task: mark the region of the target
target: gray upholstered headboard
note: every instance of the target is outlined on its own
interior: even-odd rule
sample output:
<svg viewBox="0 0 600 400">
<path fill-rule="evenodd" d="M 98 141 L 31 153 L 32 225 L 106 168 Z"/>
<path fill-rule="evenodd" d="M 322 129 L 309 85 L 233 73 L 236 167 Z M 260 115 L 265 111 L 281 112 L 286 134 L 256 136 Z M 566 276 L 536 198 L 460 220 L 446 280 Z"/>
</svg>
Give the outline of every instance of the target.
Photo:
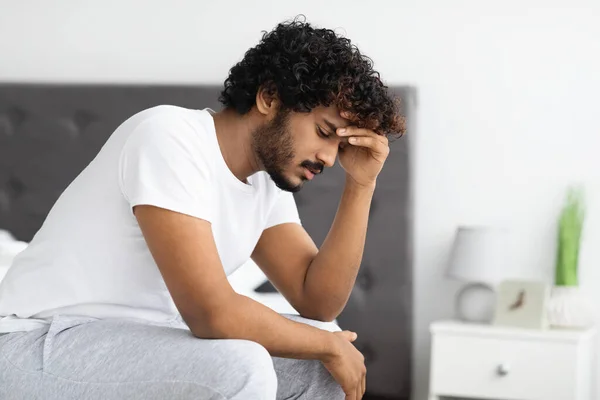
<svg viewBox="0 0 600 400">
<path fill-rule="evenodd" d="M 191 108 L 220 108 L 217 98 L 220 86 L 132 86 L 0 84 L 0 229 L 8 229 L 19 239 L 27 241 L 32 238 L 60 193 L 92 159 L 117 125 L 137 111 L 159 104 L 173 104 Z M 409 139 L 414 133 L 415 92 L 412 88 L 397 87 L 391 89 L 402 98 L 408 122 L 408 135 L 391 145 L 391 153 L 381 174 L 373 201 L 363 263 L 350 300 L 339 321 L 342 328 L 356 331 L 360 335 L 356 345 L 366 356 L 369 393 L 405 400 L 410 394 L 412 326 L 412 222 Z M 332 222 L 343 185 L 343 172 L 337 165 L 295 195 L 303 224 L 318 245 L 322 242 Z"/>
</svg>

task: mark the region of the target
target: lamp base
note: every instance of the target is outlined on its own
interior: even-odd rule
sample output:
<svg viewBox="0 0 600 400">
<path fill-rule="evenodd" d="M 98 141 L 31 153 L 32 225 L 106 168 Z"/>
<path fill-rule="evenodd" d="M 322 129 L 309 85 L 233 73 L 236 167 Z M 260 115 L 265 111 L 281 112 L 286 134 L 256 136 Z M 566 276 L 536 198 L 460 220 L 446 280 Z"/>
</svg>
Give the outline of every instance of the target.
<svg viewBox="0 0 600 400">
<path fill-rule="evenodd" d="M 495 293 L 493 288 L 488 285 L 480 283 L 469 283 L 464 286 L 457 295 L 455 305 L 457 316 L 461 321 L 479 323 L 490 323 L 494 317 L 495 299 Z"/>
</svg>

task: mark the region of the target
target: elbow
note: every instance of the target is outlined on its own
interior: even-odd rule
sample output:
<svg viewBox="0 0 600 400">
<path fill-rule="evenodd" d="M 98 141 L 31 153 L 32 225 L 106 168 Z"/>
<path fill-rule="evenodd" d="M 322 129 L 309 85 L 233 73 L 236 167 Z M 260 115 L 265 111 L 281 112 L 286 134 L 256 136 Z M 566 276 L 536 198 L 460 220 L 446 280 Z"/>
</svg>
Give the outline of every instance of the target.
<svg viewBox="0 0 600 400">
<path fill-rule="evenodd" d="M 200 318 L 197 316 L 188 316 L 182 315 L 182 317 L 186 323 L 190 330 L 193 335 L 194 336 L 201 339 L 219 339 L 219 333 L 214 323 L 207 318 Z"/>
<path fill-rule="evenodd" d="M 346 302 L 331 296 L 325 298 L 313 296 L 311 297 L 306 297 L 298 304 L 292 304 L 296 310 L 297 310 L 301 317 L 322 322 L 334 322 L 339 316 L 343 310 L 346 304 Z"/>
<path fill-rule="evenodd" d="M 222 305 L 211 309 L 205 309 L 200 313 L 195 312 L 195 315 L 187 316 L 182 315 L 191 332 L 195 337 L 205 339 L 227 339 L 234 338 L 236 326 L 234 324 L 236 320 L 235 312 L 236 308 Z"/>
<path fill-rule="evenodd" d="M 215 329 L 205 322 L 198 321 L 193 323 L 187 322 L 187 324 L 191 332 L 196 338 L 205 339 L 218 339 L 218 334 Z"/>
<path fill-rule="evenodd" d="M 312 308 L 308 307 L 299 307 L 298 311 L 301 317 L 312 320 L 327 323 L 334 322 L 338 317 L 341 312 L 341 310 L 331 308 L 321 307 Z"/>
<path fill-rule="evenodd" d="M 313 319 L 312 317 L 313 320 L 325 323 L 331 323 L 335 322 L 338 315 L 334 314 L 324 314 L 320 315 L 316 315 Z"/>
<path fill-rule="evenodd" d="M 231 329 L 228 328 L 227 320 L 226 318 L 212 317 L 204 318 L 200 321 L 196 321 L 192 323 L 188 323 L 191 332 L 195 337 L 203 339 L 228 339 L 233 338 Z"/>
</svg>

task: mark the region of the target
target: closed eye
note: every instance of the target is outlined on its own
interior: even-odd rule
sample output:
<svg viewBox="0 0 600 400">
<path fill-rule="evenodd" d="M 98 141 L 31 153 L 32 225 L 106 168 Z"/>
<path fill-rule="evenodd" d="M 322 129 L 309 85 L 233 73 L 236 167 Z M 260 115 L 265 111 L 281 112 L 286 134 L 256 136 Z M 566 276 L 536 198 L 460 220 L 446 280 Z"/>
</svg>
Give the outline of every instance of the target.
<svg viewBox="0 0 600 400">
<path fill-rule="evenodd" d="M 324 138 L 329 138 L 330 136 L 331 135 L 321 129 L 321 127 L 317 125 L 317 132 L 319 135 L 320 136 Z"/>
</svg>

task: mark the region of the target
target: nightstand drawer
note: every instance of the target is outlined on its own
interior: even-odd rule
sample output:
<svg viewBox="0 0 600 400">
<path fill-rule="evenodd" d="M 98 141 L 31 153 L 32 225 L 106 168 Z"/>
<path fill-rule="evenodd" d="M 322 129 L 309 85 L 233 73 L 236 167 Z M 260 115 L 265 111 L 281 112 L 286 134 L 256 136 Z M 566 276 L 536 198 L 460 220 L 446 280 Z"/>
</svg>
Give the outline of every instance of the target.
<svg viewBox="0 0 600 400">
<path fill-rule="evenodd" d="M 577 347 L 575 343 L 555 341 L 551 342 L 521 339 L 446 334 L 433 336 L 432 347 L 431 388 L 434 393 L 448 395 L 485 398 L 548 400 L 563 400 L 576 398 L 573 388 L 577 387 Z"/>
</svg>

